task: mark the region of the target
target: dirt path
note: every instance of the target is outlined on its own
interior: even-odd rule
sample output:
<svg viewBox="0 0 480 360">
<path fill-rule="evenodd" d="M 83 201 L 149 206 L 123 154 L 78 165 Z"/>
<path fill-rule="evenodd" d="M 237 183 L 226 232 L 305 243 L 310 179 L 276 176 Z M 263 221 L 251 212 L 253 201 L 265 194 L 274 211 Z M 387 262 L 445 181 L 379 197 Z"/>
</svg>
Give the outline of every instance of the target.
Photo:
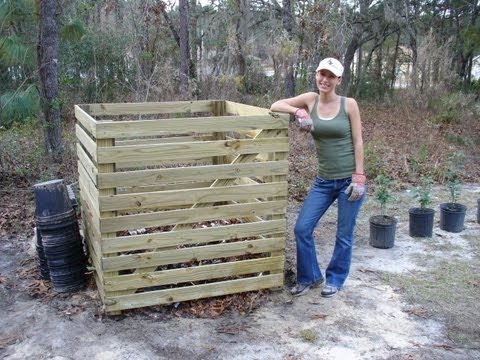
<svg viewBox="0 0 480 360">
<path fill-rule="evenodd" d="M 466 228 L 461 234 L 450 234 L 439 229 L 437 212 L 433 239 L 421 240 L 408 237 L 408 195 L 404 192 L 398 196 L 402 199 L 391 210 L 398 215 L 399 221 L 394 249 L 384 250 L 376 249 L 368 245 L 368 217 L 374 210 L 373 199 L 368 199 L 358 223 L 357 240 L 351 274 L 344 289 L 335 298 L 323 299 L 318 288 L 303 297 L 292 299 L 287 289 L 268 294 L 268 299 L 255 310 L 247 314 L 231 311 L 214 318 L 175 316 L 175 312 L 158 307 L 135 311 L 119 317 L 105 317 L 101 314 L 98 297 L 94 287 L 71 295 L 61 295 L 41 288 L 41 283 L 35 281 L 28 272 L 35 258 L 27 254 L 29 240 L 25 238 L 0 238 L 0 245 L 0 329 L 0 357 L 7 359 L 113 359 L 117 360 L 136 359 L 271 359 L 275 360 L 318 359 L 480 359 L 480 348 L 466 346 L 460 347 L 446 337 L 446 318 L 425 316 L 421 306 L 407 303 L 401 290 L 390 285 L 385 279 L 385 275 L 401 274 L 414 277 L 428 269 L 427 264 L 454 256 L 466 258 L 478 265 L 480 254 L 473 252 L 468 238 L 480 236 L 480 225 L 476 223 L 476 199 L 480 197 L 480 186 L 468 186 L 464 199 L 469 208 L 465 224 Z M 334 234 L 335 213 L 330 211 L 317 231 L 318 238 L 329 238 Z M 293 276 L 290 270 L 294 263 L 292 234 L 288 241 L 286 283 L 290 286 Z M 326 263 L 332 247 L 320 241 L 317 250 L 322 265 Z M 290 232 L 299 208 L 298 204 L 290 203 L 288 221 Z M 429 255 L 429 262 L 418 262 L 418 255 Z M 432 249 L 431 242 L 439 245 Z"/>
</svg>

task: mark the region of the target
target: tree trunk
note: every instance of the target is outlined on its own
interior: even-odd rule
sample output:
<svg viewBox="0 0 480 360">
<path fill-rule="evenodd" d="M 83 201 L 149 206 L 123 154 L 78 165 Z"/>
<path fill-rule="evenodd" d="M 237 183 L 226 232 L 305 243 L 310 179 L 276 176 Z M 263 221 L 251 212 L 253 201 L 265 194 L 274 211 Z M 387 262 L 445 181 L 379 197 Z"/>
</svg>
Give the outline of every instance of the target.
<svg viewBox="0 0 480 360">
<path fill-rule="evenodd" d="M 58 59 L 59 39 L 57 19 L 58 14 L 57 7 L 58 7 L 57 0 L 40 0 L 40 23 L 38 37 L 38 64 L 40 80 L 40 94 L 44 119 L 44 132 L 46 148 L 54 161 L 60 161 L 60 155 L 63 150 L 62 131 L 60 115 L 60 105 L 58 81 Z"/>
<path fill-rule="evenodd" d="M 293 19 L 291 5 L 291 0 L 282 0 L 283 9 L 283 26 L 288 35 L 288 39 L 292 41 L 293 35 Z M 285 84 L 285 97 L 293 97 L 295 94 L 295 80 L 293 64 L 289 61 L 286 65 Z"/>
<path fill-rule="evenodd" d="M 245 0 L 236 0 L 236 6 L 238 10 L 238 13 L 236 17 L 235 29 L 236 51 L 235 56 L 236 62 L 238 69 L 237 75 L 243 79 L 243 88 L 245 94 L 248 87 L 246 76 L 246 71 L 247 65 L 245 57 L 246 33 L 246 15 L 247 17 L 246 9 Z"/>
<path fill-rule="evenodd" d="M 179 0 L 179 5 L 180 27 L 179 31 L 180 43 L 180 91 L 182 99 L 187 100 L 190 98 L 189 93 L 189 83 L 190 61 L 189 31 L 188 22 L 188 0 Z"/>
</svg>

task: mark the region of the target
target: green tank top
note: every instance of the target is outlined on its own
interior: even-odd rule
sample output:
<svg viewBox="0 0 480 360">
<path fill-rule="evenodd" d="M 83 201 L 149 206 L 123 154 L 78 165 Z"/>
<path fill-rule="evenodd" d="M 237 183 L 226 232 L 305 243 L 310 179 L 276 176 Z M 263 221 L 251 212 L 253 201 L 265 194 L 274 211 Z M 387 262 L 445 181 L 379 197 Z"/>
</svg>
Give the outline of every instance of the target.
<svg viewBox="0 0 480 360">
<path fill-rule="evenodd" d="M 334 118 L 327 120 L 321 119 L 317 112 L 318 101 L 319 97 L 317 97 L 312 111 L 310 115 L 312 119 L 314 128 L 312 134 L 316 148 L 318 164 L 318 176 L 328 180 L 341 179 L 350 177 L 355 170 L 355 163 L 354 152 L 350 121 L 345 109 L 345 97 L 341 97 L 340 109 L 338 113 Z"/>
</svg>

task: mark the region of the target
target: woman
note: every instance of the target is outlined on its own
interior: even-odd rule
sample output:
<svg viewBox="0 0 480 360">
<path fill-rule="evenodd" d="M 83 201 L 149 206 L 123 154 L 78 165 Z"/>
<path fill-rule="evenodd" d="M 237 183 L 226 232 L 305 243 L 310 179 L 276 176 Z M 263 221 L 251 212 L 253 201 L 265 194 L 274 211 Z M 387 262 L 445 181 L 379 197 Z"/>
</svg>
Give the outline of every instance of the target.
<svg viewBox="0 0 480 360">
<path fill-rule="evenodd" d="M 321 61 L 316 71 L 316 83 L 319 93 L 309 92 L 291 98 L 279 100 L 271 105 L 271 111 L 294 114 L 299 122 L 301 130 L 311 132 L 315 143 L 318 163 L 318 174 L 301 209 L 294 229 L 297 253 L 297 283 L 291 290 L 292 295 L 299 296 L 307 293 L 310 288 L 326 283 L 321 293 L 323 297 L 332 297 L 342 288 L 350 270 L 353 242 L 353 235 L 357 216 L 365 198 L 365 190 L 364 159 L 360 112 L 356 101 L 352 98 L 341 97 L 336 92 L 336 88 L 341 82 L 344 68 L 340 62 L 333 58 L 327 58 Z M 317 261 L 313 231 L 322 216 L 336 199 L 338 203 L 336 241 L 330 262 L 323 277 Z"/>
</svg>

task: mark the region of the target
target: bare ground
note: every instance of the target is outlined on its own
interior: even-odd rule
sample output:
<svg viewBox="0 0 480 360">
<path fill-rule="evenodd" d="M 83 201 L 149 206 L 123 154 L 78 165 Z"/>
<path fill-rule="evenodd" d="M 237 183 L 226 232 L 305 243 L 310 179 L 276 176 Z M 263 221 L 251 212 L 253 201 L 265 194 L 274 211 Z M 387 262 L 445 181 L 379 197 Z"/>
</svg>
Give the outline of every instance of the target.
<svg viewBox="0 0 480 360">
<path fill-rule="evenodd" d="M 476 221 L 476 201 L 480 196 L 480 185 L 464 186 L 462 201 L 469 207 L 464 231 L 458 234 L 448 233 L 439 228 L 437 212 L 433 239 L 416 239 L 408 236 L 408 208 L 412 197 L 406 190 L 396 193 L 396 204 L 390 209 L 399 219 L 395 244 L 392 249 L 375 249 L 368 244 L 368 217 L 377 210 L 372 198 L 368 198 L 358 222 L 357 237 L 351 274 L 344 289 L 334 298 L 323 299 L 318 288 L 301 297 L 292 299 L 287 288 L 294 280 L 294 247 L 291 231 L 301 203 L 289 202 L 286 287 L 279 291 L 252 293 L 242 300 L 251 302 L 250 306 L 233 307 L 220 313 L 198 311 L 220 304 L 222 300 L 211 299 L 203 303 L 175 304 L 131 311 L 115 317 L 106 317 L 102 313 L 98 295 L 92 282 L 85 290 L 72 294 L 57 294 L 38 278 L 35 255 L 29 238 L 1 236 L 0 243 L 0 315 L 3 325 L 0 329 L 0 357 L 7 359 L 280 359 L 480 359 L 480 334 L 478 328 L 468 335 L 467 341 L 459 343 L 452 340 L 451 318 L 435 312 L 435 305 L 408 302 L 406 289 L 396 286 L 392 278 L 399 276 L 413 280 L 421 277 L 445 259 L 466 260 L 476 274 L 472 283 L 474 294 L 480 295 L 480 278 L 478 274 L 480 255 L 472 240 L 480 241 L 480 226 Z M 316 230 L 318 256 L 324 269 L 332 250 L 335 222 L 335 209 L 331 209 Z M 478 301 L 476 296 L 454 306 L 468 308 Z M 441 201 L 447 194 L 438 187 L 436 201 Z M 474 312 L 467 321 L 480 322 L 479 312 Z"/>
</svg>

